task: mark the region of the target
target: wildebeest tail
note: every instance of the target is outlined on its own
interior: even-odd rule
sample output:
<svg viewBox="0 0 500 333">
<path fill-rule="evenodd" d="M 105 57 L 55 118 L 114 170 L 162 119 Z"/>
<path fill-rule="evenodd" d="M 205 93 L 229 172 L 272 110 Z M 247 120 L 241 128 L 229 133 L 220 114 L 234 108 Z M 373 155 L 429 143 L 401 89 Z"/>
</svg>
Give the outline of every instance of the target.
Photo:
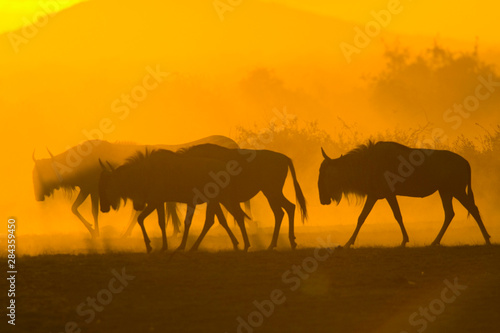
<svg viewBox="0 0 500 333">
<path fill-rule="evenodd" d="M 172 219 L 172 221 L 174 228 L 176 231 L 180 230 L 181 222 L 178 216 L 178 212 L 177 205 L 174 203 L 168 203 L 167 201 L 167 207 L 166 212 L 167 216 L 166 217 L 167 221 L 170 219 Z"/>
<path fill-rule="evenodd" d="M 248 201 L 245 201 L 244 205 L 245 209 L 245 211 L 249 217 L 250 220 L 252 216 L 251 211 L 251 205 L 250 200 L 246 200 Z"/>
<path fill-rule="evenodd" d="M 305 219 L 307 219 L 307 212 L 306 201 L 300 186 L 297 179 L 295 169 L 292 161 L 289 157 L 288 160 L 288 164 L 293 180 L 294 187 L 296 195 L 296 199 L 299 204 L 300 209 L 301 211 L 302 221 L 304 222 Z"/>
<path fill-rule="evenodd" d="M 471 164 L 467 163 L 468 168 L 467 169 L 467 195 L 472 203 L 475 203 L 474 196 L 471 186 L 471 170 L 470 165 Z M 468 209 L 468 216 L 470 216 L 470 213 Z"/>
</svg>

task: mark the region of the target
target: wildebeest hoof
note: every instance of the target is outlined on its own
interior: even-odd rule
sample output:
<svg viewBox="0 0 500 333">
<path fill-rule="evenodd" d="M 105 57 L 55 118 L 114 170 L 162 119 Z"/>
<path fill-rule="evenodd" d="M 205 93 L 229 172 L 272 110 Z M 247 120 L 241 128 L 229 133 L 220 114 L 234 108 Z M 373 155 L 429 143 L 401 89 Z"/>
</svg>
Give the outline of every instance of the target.
<svg viewBox="0 0 500 333">
<path fill-rule="evenodd" d="M 131 236 L 131 232 L 126 232 L 124 233 L 119 237 L 123 239 L 126 238 L 127 238 Z"/>
</svg>

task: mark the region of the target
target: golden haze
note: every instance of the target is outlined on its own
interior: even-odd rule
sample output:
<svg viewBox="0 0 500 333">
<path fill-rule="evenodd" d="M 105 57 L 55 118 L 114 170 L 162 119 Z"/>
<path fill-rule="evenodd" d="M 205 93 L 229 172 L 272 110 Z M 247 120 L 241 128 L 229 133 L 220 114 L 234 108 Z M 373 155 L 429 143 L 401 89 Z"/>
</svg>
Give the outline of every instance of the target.
<svg viewBox="0 0 500 333">
<path fill-rule="evenodd" d="M 19 234 L 80 233 L 83 239 L 86 231 L 70 211 L 70 201 L 61 190 L 54 198 L 41 203 L 34 201 L 32 178 L 33 163 L 31 157 L 34 150 L 37 158 L 48 158 L 47 148 L 58 154 L 90 137 L 147 144 L 185 142 L 213 134 L 221 134 L 237 139 L 243 128 L 266 129 L 275 116 L 274 109 L 284 110 L 295 117 L 297 126 L 306 126 L 315 121 L 320 129 L 336 138 L 340 130 L 347 136 L 352 128 L 361 134 L 356 137 L 361 143 L 368 138 L 398 128 L 402 132 L 428 125 L 443 128 L 451 140 L 462 135 L 472 139 L 485 133 L 476 123 L 488 128 L 500 124 L 496 96 L 486 102 L 457 129 L 444 122 L 442 115 L 451 104 L 434 103 L 408 113 L 391 105 L 382 110 L 375 104 L 372 90 L 374 81 L 386 68 L 385 50 L 399 45 L 417 56 L 432 47 L 436 41 L 453 52 L 472 52 L 477 44 L 480 59 L 494 67 L 498 66 L 500 37 L 493 28 L 500 5 L 496 2 L 455 3 L 451 5 L 426 1 L 400 1 L 400 10 L 376 36 L 347 62 L 339 46 L 342 42 L 354 44 L 355 26 L 362 27 L 374 19 L 369 12 L 387 9 L 389 1 L 343 2 L 339 4 L 327 4 L 323 1 L 278 0 L 274 1 L 245 1 L 224 13 L 222 21 L 211 1 L 184 1 L 180 2 L 95 0 L 78 3 L 70 2 L 32 26 L 22 27 L 23 18 L 30 20 L 42 10 L 38 1 L 2 1 L 0 25 L 0 98 L 3 162 L 0 171 L 3 176 L 1 206 L 5 216 L 14 214 L 19 221 Z M 315 182 L 321 158 L 318 147 L 311 147 L 311 158 L 297 163 L 305 166 L 298 172 L 313 214 L 305 226 L 297 224 L 297 238 L 315 228 L 336 228 L 338 242 L 343 242 L 354 227 L 360 207 L 343 203 L 337 208 L 320 206 Z M 428 244 L 442 225 L 442 210 L 437 196 L 425 199 L 403 199 L 401 205 L 411 239 L 417 239 L 416 245 Z M 359 244 L 397 244 L 400 240 L 399 230 L 387 205 L 379 203 L 360 234 Z M 476 225 L 456 203 L 457 216 L 447 234 L 448 242 L 481 243 L 481 237 Z M 500 229 L 492 222 L 499 214 L 491 209 L 495 195 L 482 192 L 478 185 L 475 192 L 493 240 L 500 238 Z M 123 98 L 153 72 L 162 73 L 157 79 L 143 100 L 128 106 L 128 111 L 117 112 L 117 106 L 124 106 Z M 101 217 L 101 226 L 122 231 L 128 221 L 130 208 L 125 212 Z M 271 212 L 260 198 L 254 206 L 262 226 L 269 227 L 273 224 Z M 90 212 L 88 204 L 80 209 L 90 221 Z M 473 164 L 473 168 L 480 174 L 482 165 Z M 390 236 L 382 237 L 382 230 L 387 230 Z M 150 221 L 151 232 L 157 227 Z"/>
</svg>

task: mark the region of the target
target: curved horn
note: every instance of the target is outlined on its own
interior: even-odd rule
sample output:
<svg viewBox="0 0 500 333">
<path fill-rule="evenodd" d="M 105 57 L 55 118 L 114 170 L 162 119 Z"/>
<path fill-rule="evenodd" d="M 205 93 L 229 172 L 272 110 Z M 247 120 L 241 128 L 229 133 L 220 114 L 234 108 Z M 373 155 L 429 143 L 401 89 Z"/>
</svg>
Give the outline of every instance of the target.
<svg viewBox="0 0 500 333">
<path fill-rule="evenodd" d="M 53 155 L 48 148 L 47 149 L 47 150 L 52 159 L 55 157 Z"/>
<path fill-rule="evenodd" d="M 322 153 L 322 154 L 326 161 L 327 160 L 331 160 L 330 156 L 329 158 L 322 147 L 321 149 Z"/>
<path fill-rule="evenodd" d="M 99 157 L 99 163 L 101 167 L 104 171 L 109 171 L 105 165 L 103 163 Z"/>
<path fill-rule="evenodd" d="M 35 153 L 35 148 L 32 155 L 32 158 L 35 163 L 36 162 Z"/>
<path fill-rule="evenodd" d="M 111 171 L 114 171 L 115 170 L 113 166 L 111 165 L 109 161 L 106 161 Z"/>
</svg>

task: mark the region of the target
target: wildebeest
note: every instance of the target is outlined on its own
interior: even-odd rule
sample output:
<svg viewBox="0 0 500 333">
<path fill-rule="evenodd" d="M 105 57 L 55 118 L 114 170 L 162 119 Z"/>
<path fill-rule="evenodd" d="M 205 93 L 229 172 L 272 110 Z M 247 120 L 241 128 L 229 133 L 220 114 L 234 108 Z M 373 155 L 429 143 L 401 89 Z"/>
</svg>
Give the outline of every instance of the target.
<svg viewBox="0 0 500 333">
<path fill-rule="evenodd" d="M 101 170 L 99 159 L 108 161 L 113 165 L 121 165 L 129 157 L 137 152 L 146 149 L 169 149 L 173 150 L 204 143 L 212 143 L 231 148 L 238 148 L 238 144 L 228 137 L 216 135 L 203 138 L 199 140 L 177 145 L 140 145 L 125 143 L 110 143 L 106 141 L 96 140 L 87 141 L 55 156 L 51 154 L 50 158 L 36 159 L 33 152 L 33 160 L 35 164 L 33 172 L 33 182 L 36 201 L 42 201 L 53 194 L 54 190 L 63 189 L 74 190 L 79 189 L 78 195 L 72 205 L 72 211 L 81 221 L 93 237 L 98 236 L 99 232 L 98 221 L 99 204 L 98 189 L 98 182 Z M 90 194 L 94 221 L 94 228 L 78 211 L 79 207 Z M 174 227 L 178 232 L 179 219 L 176 213 L 175 204 L 167 204 L 167 210 L 172 216 Z M 129 234 L 135 224 L 136 215 L 130 223 L 126 233 Z"/>
<path fill-rule="evenodd" d="M 357 226 L 352 236 L 345 246 L 347 247 L 353 244 L 362 225 L 376 202 L 380 199 L 386 199 L 390 206 L 401 229 L 403 237 L 402 247 L 409 241 L 408 235 L 405 229 L 396 196 L 425 197 L 439 191 L 445 213 L 444 223 L 439 233 L 432 244 L 439 244 L 454 215 L 452 199 L 456 198 L 468 211 L 475 219 L 487 244 L 490 244 L 489 235 L 486 230 L 474 200 L 471 184 L 471 169 L 469 163 L 464 158 L 457 154 L 446 150 L 415 149 L 393 142 L 369 142 L 336 159 L 332 159 L 322 150 L 324 160 L 320 166 L 318 185 L 321 204 L 326 205 L 330 204 L 332 199 L 338 204 L 343 196 L 353 195 L 362 197 L 366 196 L 366 201 L 358 220 Z"/>
<path fill-rule="evenodd" d="M 227 172 L 225 177 L 219 177 L 218 182 L 222 185 L 229 184 L 236 187 L 233 193 L 233 199 L 239 202 L 248 201 L 261 191 L 267 199 L 275 217 L 275 226 L 271 243 L 269 249 L 276 247 L 280 228 L 284 214 L 283 208 L 289 217 L 289 240 L 293 250 L 296 246 L 294 231 L 294 219 L 295 205 L 283 195 L 283 188 L 289 169 L 292 176 L 297 201 L 301 211 L 303 221 L 307 216 L 306 201 L 296 177 L 295 169 L 292 160 L 283 154 L 268 150 L 236 149 L 231 149 L 211 144 L 202 144 L 179 150 L 185 156 L 217 159 L 224 162 L 228 168 L 233 169 L 235 174 L 230 176 Z M 243 220 L 237 221 L 241 229 L 245 244 L 245 251 L 250 245 Z M 190 227 L 186 226 L 186 230 Z"/>
<path fill-rule="evenodd" d="M 240 202 L 234 199 L 235 185 L 221 186 L 214 195 L 202 194 L 207 184 L 213 183 L 212 175 L 226 171 L 226 164 L 218 160 L 212 159 L 189 157 L 167 150 L 154 150 L 146 153 L 139 152 L 120 167 L 107 169 L 102 163 L 102 172 L 99 182 L 99 191 L 101 211 L 108 212 L 111 206 L 115 210 L 119 208 L 121 200 L 132 199 L 135 209 L 143 209 L 138 218 L 138 222 L 142 230 L 146 247 L 148 254 L 151 250 L 150 241 L 144 226 L 144 219 L 156 209 L 158 213 L 160 227 L 162 231 L 163 250 L 167 249 L 167 244 L 163 206 L 164 202 L 173 202 L 186 203 L 192 212 L 197 204 L 207 202 L 207 208 L 205 225 L 201 234 L 192 249 L 196 249 L 200 243 L 203 237 L 214 222 L 214 216 L 217 215 L 219 221 L 228 233 L 235 249 L 237 249 L 238 242 L 229 228 L 220 207 L 219 203 L 223 204 L 230 213 L 238 220 L 245 219 L 246 215 L 240 207 Z M 193 216 L 188 212 L 186 220 Z M 187 237 L 187 230 L 185 230 L 185 237 Z"/>
</svg>

